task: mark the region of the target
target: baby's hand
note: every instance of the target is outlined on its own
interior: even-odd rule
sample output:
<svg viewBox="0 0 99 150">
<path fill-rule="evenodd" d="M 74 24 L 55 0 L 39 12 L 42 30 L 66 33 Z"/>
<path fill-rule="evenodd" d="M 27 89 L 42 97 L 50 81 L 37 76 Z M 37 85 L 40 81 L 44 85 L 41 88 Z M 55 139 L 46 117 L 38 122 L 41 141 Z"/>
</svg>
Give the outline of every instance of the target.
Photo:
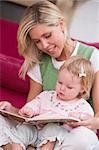
<svg viewBox="0 0 99 150">
<path fill-rule="evenodd" d="M 11 103 L 7 101 L 3 101 L 1 102 L 0 103 L 0 109 L 3 109 L 11 112 L 11 110 L 13 107 Z"/>
<path fill-rule="evenodd" d="M 24 105 L 24 107 L 20 109 L 18 113 L 23 116 L 29 117 L 29 118 L 33 117 L 34 113 L 32 109 L 28 107 L 25 107 Z"/>
</svg>

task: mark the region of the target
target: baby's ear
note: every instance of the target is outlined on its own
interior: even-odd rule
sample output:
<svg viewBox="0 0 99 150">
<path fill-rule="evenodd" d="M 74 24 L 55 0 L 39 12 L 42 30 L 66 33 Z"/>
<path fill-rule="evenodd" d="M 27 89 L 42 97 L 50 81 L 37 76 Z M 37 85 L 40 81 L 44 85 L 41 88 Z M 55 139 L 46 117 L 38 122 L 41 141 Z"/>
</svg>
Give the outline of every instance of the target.
<svg viewBox="0 0 99 150">
<path fill-rule="evenodd" d="M 85 89 L 85 88 L 82 84 L 80 91 L 80 93 L 84 93 Z"/>
</svg>

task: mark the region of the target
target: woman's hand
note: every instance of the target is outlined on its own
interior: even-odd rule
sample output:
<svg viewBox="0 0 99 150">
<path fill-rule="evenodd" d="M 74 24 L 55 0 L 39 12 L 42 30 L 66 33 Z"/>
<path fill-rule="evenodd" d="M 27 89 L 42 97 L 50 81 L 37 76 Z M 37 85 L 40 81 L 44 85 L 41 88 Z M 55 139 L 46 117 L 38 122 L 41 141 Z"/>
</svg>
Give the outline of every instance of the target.
<svg viewBox="0 0 99 150">
<path fill-rule="evenodd" d="M 90 117 L 92 118 L 79 122 L 78 121 L 78 125 L 88 127 L 86 128 L 93 129 L 99 129 L 99 117 Z"/>
<path fill-rule="evenodd" d="M 3 109 L 11 112 L 13 107 L 11 103 L 7 101 L 4 101 L 0 102 L 0 109 Z"/>
<path fill-rule="evenodd" d="M 82 126 L 81 122 L 89 120 L 91 118 L 93 118 L 88 114 L 77 112 L 73 112 L 68 114 L 70 115 L 68 116 L 76 118 L 80 120 L 79 122 L 71 121 L 73 122 L 68 122 L 67 124 L 73 128 L 80 126 Z"/>
</svg>

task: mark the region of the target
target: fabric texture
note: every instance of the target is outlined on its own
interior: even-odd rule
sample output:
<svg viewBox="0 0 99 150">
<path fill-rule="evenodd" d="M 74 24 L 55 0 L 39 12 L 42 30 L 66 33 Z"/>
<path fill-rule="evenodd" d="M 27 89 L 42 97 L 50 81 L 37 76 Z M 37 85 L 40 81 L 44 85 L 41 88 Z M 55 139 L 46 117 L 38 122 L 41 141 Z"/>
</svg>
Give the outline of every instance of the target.
<svg viewBox="0 0 99 150">
<path fill-rule="evenodd" d="M 55 68 L 54 67 L 51 60 L 51 57 L 47 56 L 49 55 L 44 54 L 42 58 L 42 64 L 40 66 L 41 76 L 42 78 L 43 90 L 52 90 L 53 89 L 54 91 L 56 83 L 57 79 L 58 70 Z"/>
<path fill-rule="evenodd" d="M 19 123 L 21 124 L 15 125 L 17 126 L 12 126 L 12 128 L 10 130 L 8 129 L 5 130 L 6 135 L 8 136 L 10 140 L 16 143 L 20 144 L 23 149 L 26 150 L 26 148 L 29 146 L 27 145 L 32 145 L 33 147 L 36 146 L 37 134 L 38 134 L 37 131 L 36 127 L 32 125 L 27 124 L 29 125 L 23 124 Z"/>
<path fill-rule="evenodd" d="M 75 100 L 67 101 L 63 101 L 57 98 L 57 95 L 55 91 L 45 91 L 43 92 L 36 97 L 35 99 L 30 102 L 26 104 L 26 107 L 31 108 L 35 113 L 34 115 L 46 114 L 45 115 L 46 118 L 51 117 L 57 116 L 58 113 L 58 116 L 66 116 L 66 117 L 70 114 L 68 113 L 74 112 L 78 112 L 88 114 L 91 116 L 95 115 L 94 114 L 93 110 L 86 100 L 82 99 L 82 98 L 76 101 Z"/>
<path fill-rule="evenodd" d="M 1 83 L 0 81 L 1 86 L 11 89 L 16 91 L 21 92 L 26 94 L 28 92 L 29 86 L 27 78 L 26 79 L 25 81 L 19 78 L 18 73 L 20 68 L 22 64 L 22 60 L 20 59 L 5 55 L 0 53 L 0 66 L 1 80 L 0 79 Z"/>
<path fill-rule="evenodd" d="M 0 101 L 6 100 L 12 103 L 15 107 L 20 108 L 26 103 L 26 100 L 27 94 L 29 90 L 29 79 L 26 75 L 26 80 L 19 79 L 18 74 L 20 68 L 23 61 L 22 57 L 19 56 L 18 51 L 17 44 L 18 46 L 17 39 L 17 31 L 19 24 L 15 22 L 10 20 L 2 19 L 0 19 L 0 75 L 1 73 L 0 78 Z"/>
<path fill-rule="evenodd" d="M 35 146 L 37 138 L 37 130 L 35 126 L 28 124 L 24 124 L 17 122 L 18 121 L 8 119 L 4 117 L 0 116 L 0 131 L 3 131 L 1 132 L 0 133 L 0 137 L 3 137 L 1 138 L 0 139 L 0 146 L 10 143 L 12 143 L 12 141 L 19 144 L 23 147 L 24 150 L 26 150 L 26 147 L 31 144 L 33 146 Z"/>
</svg>

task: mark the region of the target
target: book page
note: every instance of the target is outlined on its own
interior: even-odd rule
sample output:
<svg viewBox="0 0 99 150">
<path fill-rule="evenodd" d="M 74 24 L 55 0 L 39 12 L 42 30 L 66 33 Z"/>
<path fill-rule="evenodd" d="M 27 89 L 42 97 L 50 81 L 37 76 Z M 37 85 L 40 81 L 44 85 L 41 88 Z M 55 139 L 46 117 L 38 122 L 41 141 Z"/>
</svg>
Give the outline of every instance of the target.
<svg viewBox="0 0 99 150">
<path fill-rule="evenodd" d="M 76 121 L 77 122 L 81 120 L 78 119 L 73 117 L 69 117 L 63 116 L 59 114 L 56 114 L 55 112 L 55 114 L 52 112 L 45 113 L 37 116 L 31 117 L 33 118 L 24 117 L 18 114 L 13 113 L 5 110 L 0 109 L 0 114 L 4 116 L 4 117 L 8 117 L 7 118 L 16 120 L 20 122 L 26 122 L 32 124 L 46 123 L 53 122 L 64 122 L 64 123 L 72 121 Z"/>
<path fill-rule="evenodd" d="M 81 120 L 78 119 L 73 117 L 68 117 L 61 115 L 57 113 L 49 112 L 45 113 L 44 113 L 37 116 L 35 116 L 32 118 L 28 118 L 28 122 L 33 122 L 31 121 L 35 122 L 33 121 L 43 123 L 56 122 L 64 122 L 64 123 L 73 121 L 77 122 Z"/>
</svg>

